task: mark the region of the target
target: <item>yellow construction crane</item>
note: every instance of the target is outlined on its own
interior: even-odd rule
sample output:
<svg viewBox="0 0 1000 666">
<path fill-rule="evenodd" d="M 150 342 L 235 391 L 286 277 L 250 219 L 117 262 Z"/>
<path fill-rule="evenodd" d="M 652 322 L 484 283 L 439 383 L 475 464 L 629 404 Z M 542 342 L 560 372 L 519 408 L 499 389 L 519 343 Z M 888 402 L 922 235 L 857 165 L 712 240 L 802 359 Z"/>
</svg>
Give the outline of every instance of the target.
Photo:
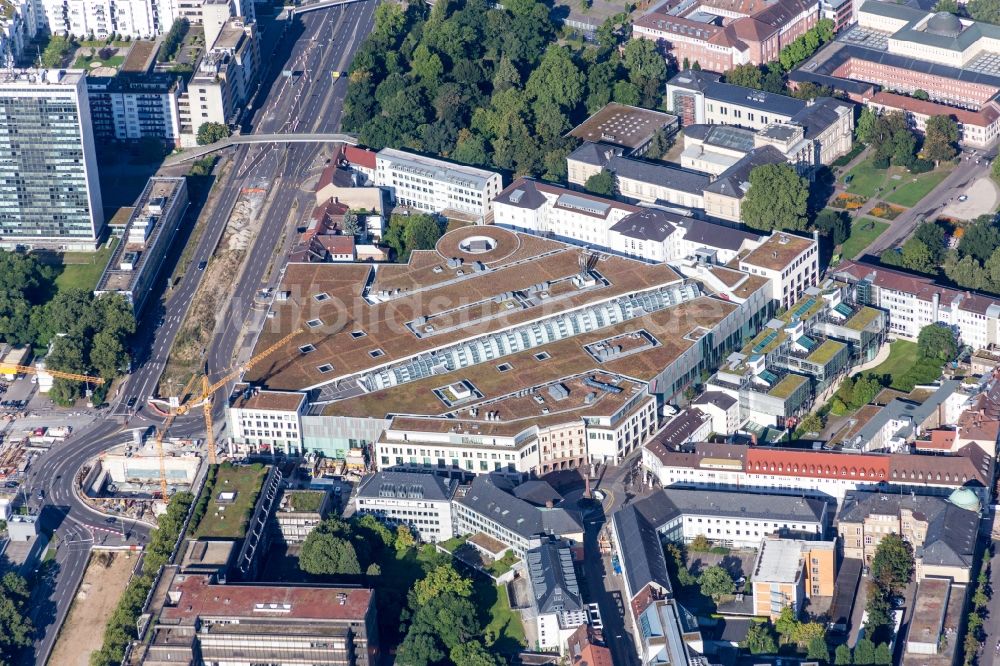
<svg viewBox="0 0 1000 666">
<path fill-rule="evenodd" d="M 159 465 L 161 493 L 161 497 L 165 504 L 169 502 L 168 491 L 168 485 L 166 476 L 165 459 L 163 448 L 163 441 L 166 433 L 176 417 L 178 411 L 172 408 L 167 417 L 162 425 L 157 430 L 155 442 L 157 450 Z M 196 376 L 192 376 L 182 391 L 181 396 L 186 395 L 194 382 Z"/>
<path fill-rule="evenodd" d="M 103 378 L 79 374 L 63 372 L 46 368 L 40 369 L 30 366 L 0 364 L 0 374 L 36 374 L 45 373 L 57 378 L 90 383 L 100 385 L 106 381 Z"/>
<path fill-rule="evenodd" d="M 202 405 L 206 428 L 206 440 L 209 464 L 217 464 L 217 457 L 213 431 L 213 425 L 211 413 L 212 405 L 212 395 L 218 390 L 282 348 L 292 339 L 306 330 L 298 329 L 284 336 L 276 342 L 215 382 L 210 385 L 207 375 L 202 377 L 202 388 L 201 393 L 178 407 L 175 414 L 179 416 L 185 414 L 198 405 Z M 187 393 L 186 388 L 179 398 L 182 398 Z"/>
</svg>

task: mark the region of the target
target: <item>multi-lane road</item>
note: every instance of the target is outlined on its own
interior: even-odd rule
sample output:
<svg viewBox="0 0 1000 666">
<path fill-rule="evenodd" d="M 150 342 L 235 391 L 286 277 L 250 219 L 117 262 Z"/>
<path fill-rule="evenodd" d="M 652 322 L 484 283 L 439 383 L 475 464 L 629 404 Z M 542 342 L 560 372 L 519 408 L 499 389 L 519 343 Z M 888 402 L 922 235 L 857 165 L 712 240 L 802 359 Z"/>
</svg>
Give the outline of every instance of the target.
<svg viewBox="0 0 1000 666">
<path fill-rule="evenodd" d="M 124 526 L 89 508 L 77 497 L 74 484 L 78 472 L 93 456 L 128 439 L 127 429 L 159 422 L 157 416 L 142 407 L 155 390 L 171 347 L 204 273 L 189 269 L 158 312 L 154 307 L 140 324 L 144 332 L 136 368 L 115 399 L 114 413 L 131 421 L 125 425 L 109 416 L 37 461 L 32 476 L 32 489 L 43 488 L 46 496 L 42 519 L 44 529 L 53 531 L 58 545 L 55 575 L 36 587 L 32 603 L 39 634 L 32 653 L 23 660 L 45 665 L 80 580 L 94 539 L 115 543 L 142 544 L 148 539 L 149 526 L 131 522 Z M 369 0 L 292 17 L 279 39 L 263 39 L 271 69 L 263 77 L 264 85 L 245 124 L 245 131 L 264 134 L 288 132 L 328 133 L 337 131 L 348 81 L 331 77 L 333 71 L 346 71 L 359 44 L 372 29 L 375 0 Z M 215 203 L 189 262 L 191 266 L 210 259 L 242 190 L 250 183 L 273 188 L 262 226 L 246 257 L 244 270 L 225 315 L 223 330 L 213 338 L 207 357 L 208 374 L 217 376 L 232 365 L 235 350 L 252 307 L 254 293 L 274 278 L 271 259 L 283 242 L 291 211 L 309 204 L 312 195 L 302 189 L 324 148 L 316 143 L 238 145 L 231 156 L 232 168 L 211 194 Z M 198 436 L 204 429 L 198 416 L 175 422 L 171 435 Z M 301 74 L 290 77 L 279 76 L 281 69 L 293 69 Z M 222 405 L 217 402 L 216 415 L 221 418 Z M 114 531 L 126 532 L 126 541 Z M 134 397 L 134 411 L 127 406 Z"/>
</svg>

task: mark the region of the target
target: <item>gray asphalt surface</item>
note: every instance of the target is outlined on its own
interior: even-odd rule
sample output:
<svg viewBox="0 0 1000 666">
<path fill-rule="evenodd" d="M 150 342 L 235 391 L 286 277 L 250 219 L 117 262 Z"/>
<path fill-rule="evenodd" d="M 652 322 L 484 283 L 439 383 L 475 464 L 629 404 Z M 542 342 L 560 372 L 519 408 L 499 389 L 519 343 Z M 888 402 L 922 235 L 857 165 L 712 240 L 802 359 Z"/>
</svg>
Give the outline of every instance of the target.
<svg viewBox="0 0 1000 666">
<path fill-rule="evenodd" d="M 148 538 L 148 528 L 141 524 L 125 525 L 127 541 L 109 531 L 122 527 L 80 502 L 73 489 L 73 478 L 90 458 L 128 438 L 125 429 L 159 423 L 161 418 L 142 406 L 155 390 L 171 347 L 203 273 L 192 268 L 183 277 L 162 310 L 163 324 L 155 310 L 140 324 L 149 334 L 147 353 L 115 399 L 112 414 L 129 422 L 125 427 L 111 414 L 85 431 L 75 433 L 68 444 L 34 464 L 32 492 L 42 486 L 46 493 L 42 526 L 53 531 L 59 545 L 54 574 L 35 585 L 32 598 L 33 618 L 40 632 L 32 651 L 20 662 L 44 666 L 83 574 L 95 536 L 112 543 L 143 544 Z M 279 72 L 286 64 L 304 73 L 292 78 L 264 75 L 266 89 L 260 92 L 261 100 L 249 124 L 253 133 L 308 132 L 336 132 L 339 126 L 347 80 L 333 80 L 330 72 L 347 70 L 354 52 L 373 27 L 374 0 L 305 14 L 296 18 L 281 41 L 264 36 L 261 58 Z M 247 259 L 245 271 L 228 310 L 225 329 L 212 341 L 207 362 L 210 377 L 231 367 L 235 344 L 252 307 L 254 291 L 273 280 L 267 273 L 270 260 L 282 240 L 293 201 L 300 200 L 299 210 L 313 198 L 299 187 L 320 155 L 321 145 L 296 143 L 288 145 L 271 144 L 236 147 L 232 156 L 234 164 L 227 177 L 213 188 L 217 204 L 191 258 L 191 267 L 210 258 L 243 187 L 250 183 L 272 185 L 280 178 L 280 184 Z M 175 422 L 171 436 L 202 436 L 204 428 L 200 413 Z M 224 409 L 218 399 L 214 410 L 217 422 Z M 127 408 L 129 398 L 136 398 L 135 411 Z"/>
</svg>

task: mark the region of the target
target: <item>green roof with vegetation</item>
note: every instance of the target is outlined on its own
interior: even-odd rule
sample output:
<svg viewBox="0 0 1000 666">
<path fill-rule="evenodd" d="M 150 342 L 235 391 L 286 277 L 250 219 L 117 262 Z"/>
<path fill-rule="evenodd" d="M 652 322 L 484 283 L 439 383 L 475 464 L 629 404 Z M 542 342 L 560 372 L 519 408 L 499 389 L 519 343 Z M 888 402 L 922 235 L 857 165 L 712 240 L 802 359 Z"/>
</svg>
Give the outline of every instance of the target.
<svg viewBox="0 0 1000 666">
<path fill-rule="evenodd" d="M 808 381 L 806 377 L 794 374 L 789 374 L 782 379 L 772 388 L 768 391 L 768 395 L 778 398 L 785 399 L 789 397 L 804 383 Z"/>
<path fill-rule="evenodd" d="M 824 365 L 834 358 L 846 345 L 840 342 L 832 340 L 826 340 L 810 354 L 806 357 L 808 362 L 820 365 Z"/>
<path fill-rule="evenodd" d="M 267 474 L 267 467 L 259 464 L 244 466 L 235 466 L 225 463 L 219 466 L 214 483 L 210 489 L 206 486 L 205 491 L 210 492 L 206 509 L 192 534 L 193 538 L 222 538 L 239 539 L 244 536 L 263 482 Z M 235 498 L 231 501 L 220 501 L 220 496 L 224 493 L 235 493 Z"/>
<path fill-rule="evenodd" d="M 782 314 L 778 318 L 788 324 L 798 321 L 805 321 L 817 314 L 825 306 L 825 299 L 819 295 L 814 296 L 810 295 L 806 295 L 801 298 Z"/>
<path fill-rule="evenodd" d="M 322 491 L 307 491 L 297 490 L 286 492 L 291 509 L 297 512 L 318 512 L 323 502 L 326 493 Z"/>
<path fill-rule="evenodd" d="M 786 340 L 787 335 L 783 329 L 774 329 L 766 327 L 743 348 L 742 352 L 748 356 L 756 354 L 767 354 L 777 348 L 780 344 Z"/>
<path fill-rule="evenodd" d="M 863 330 L 878 317 L 881 311 L 875 308 L 864 306 L 845 323 L 845 327 L 859 331 Z"/>
</svg>

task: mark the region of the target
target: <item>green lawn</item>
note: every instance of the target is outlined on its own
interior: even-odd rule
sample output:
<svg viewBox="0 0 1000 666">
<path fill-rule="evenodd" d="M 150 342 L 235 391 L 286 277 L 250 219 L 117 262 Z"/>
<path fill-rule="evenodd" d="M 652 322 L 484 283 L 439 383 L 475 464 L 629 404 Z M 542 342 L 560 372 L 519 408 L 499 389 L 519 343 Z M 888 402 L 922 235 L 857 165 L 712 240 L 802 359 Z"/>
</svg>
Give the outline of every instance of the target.
<svg viewBox="0 0 1000 666">
<path fill-rule="evenodd" d="M 943 362 L 919 358 L 917 343 L 901 340 L 892 341 L 889 358 L 868 372 L 875 375 L 889 375 L 890 379 L 889 386 L 897 390 L 909 392 L 918 384 L 930 383 L 940 378 Z"/>
<path fill-rule="evenodd" d="M 76 288 L 91 291 L 95 288 L 102 274 L 119 239 L 113 237 L 110 241 L 106 243 L 96 252 L 67 252 L 60 255 L 61 269 L 55 280 L 56 287 L 61 291 Z"/>
<path fill-rule="evenodd" d="M 851 234 L 843 244 L 841 250 L 841 254 L 844 259 L 853 259 L 879 237 L 888 227 L 888 223 L 874 220 L 870 218 L 859 218 L 852 223 Z"/>
<path fill-rule="evenodd" d="M 121 67 L 125 60 L 125 56 L 115 55 L 103 60 L 97 57 L 93 58 L 86 56 L 79 56 L 73 64 L 73 68 L 80 69 L 89 70 L 94 68 L 94 63 L 100 63 L 95 66 L 101 66 L 117 68 Z"/>
<path fill-rule="evenodd" d="M 506 587 L 502 585 L 494 588 L 496 594 L 474 594 L 474 599 L 477 603 L 493 598 L 493 602 L 489 608 L 489 619 L 484 632 L 487 637 L 496 637 L 494 642 L 488 646 L 499 652 L 506 654 L 512 654 L 518 652 L 525 644 L 525 635 L 519 614 L 511 609 Z"/>
<path fill-rule="evenodd" d="M 899 185 L 895 191 L 884 199 L 890 203 L 906 207 L 911 207 L 915 205 L 941 182 L 950 172 L 951 168 L 946 166 L 927 173 L 914 176 L 903 175 L 903 183 Z"/>
<path fill-rule="evenodd" d="M 511 551 L 508 551 L 502 558 L 491 563 L 487 568 L 493 576 L 498 577 L 510 570 L 520 559 Z"/>
<path fill-rule="evenodd" d="M 876 190 L 885 183 L 888 174 L 888 170 L 875 168 L 872 163 L 872 159 L 867 159 L 856 166 L 846 175 L 851 179 L 846 188 L 849 193 L 856 194 L 870 198 L 876 194 Z"/>
<path fill-rule="evenodd" d="M 219 467 L 215 485 L 205 513 L 193 535 L 194 539 L 203 538 L 242 538 L 267 471 L 265 466 L 228 466 L 224 465 Z M 236 492 L 235 500 L 228 502 L 219 502 L 219 495 L 226 492 Z"/>
</svg>

